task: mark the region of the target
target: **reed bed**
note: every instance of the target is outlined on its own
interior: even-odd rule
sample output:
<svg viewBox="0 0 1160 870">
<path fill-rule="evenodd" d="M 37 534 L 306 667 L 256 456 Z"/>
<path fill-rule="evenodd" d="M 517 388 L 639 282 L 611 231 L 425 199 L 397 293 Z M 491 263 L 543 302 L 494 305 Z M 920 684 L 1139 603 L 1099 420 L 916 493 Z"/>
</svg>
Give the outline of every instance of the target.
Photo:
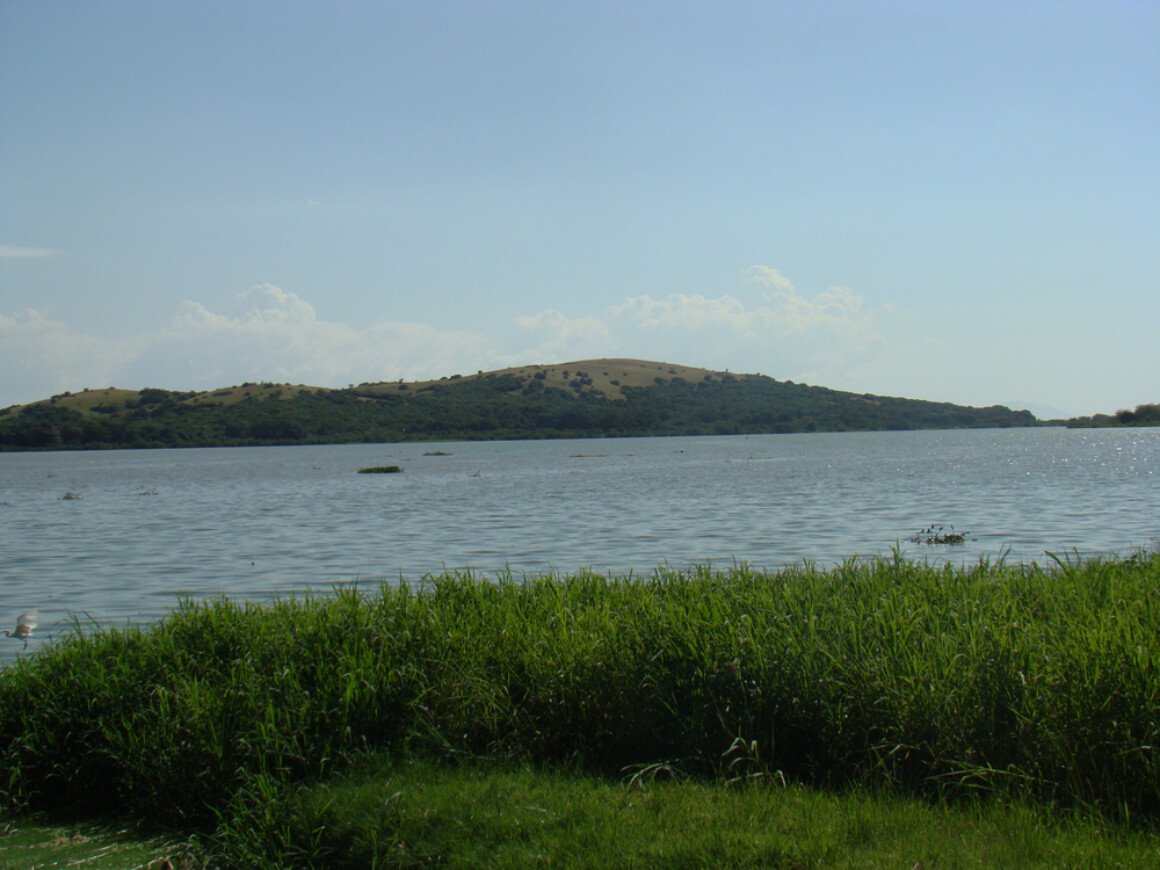
<svg viewBox="0 0 1160 870">
<path fill-rule="evenodd" d="M 368 750 L 396 758 L 495 760 L 576 768 L 619 777 L 720 776 L 736 780 L 760 777 L 836 787 L 853 784 L 950 798 L 993 791 L 1152 824 L 1160 800 L 1160 553 L 1119 560 L 1021 565 L 986 562 L 963 568 L 912 563 L 900 557 L 766 573 L 742 565 L 621 577 L 593 574 L 486 578 L 464 573 L 427 578 L 419 587 L 384 585 L 370 595 L 347 590 L 260 606 L 227 600 L 189 601 L 153 627 L 75 634 L 0 672 L 0 799 L 8 806 L 31 809 L 125 810 L 143 818 L 184 827 L 268 823 L 262 809 L 295 784 L 322 780 Z"/>
</svg>

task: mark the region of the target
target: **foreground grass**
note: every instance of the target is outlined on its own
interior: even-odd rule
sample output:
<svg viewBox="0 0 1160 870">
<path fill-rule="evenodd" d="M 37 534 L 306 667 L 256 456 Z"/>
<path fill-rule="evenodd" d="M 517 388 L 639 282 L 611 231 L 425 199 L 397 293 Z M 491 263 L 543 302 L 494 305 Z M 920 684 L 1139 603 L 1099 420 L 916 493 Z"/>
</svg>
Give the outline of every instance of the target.
<svg viewBox="0 0 1160 870">
<path fill-rule="evenodd" d="M 779 867 L 784 868 L 957 867 L 1155 867 L 1160 861 L 1160 839 L 1077 816 L 1054 817 L 1041 808 L 996 802 L 950 807 L 887 795 L 831 794 L 769 779 L 732 787 L 723 783 L 639 778 L 628 784 L 570 771 L 471 765 L 464 767 L 422 763 L 395 763 L 379 757 L 332 782 L 304 790 L 276 811 L 284 816 L 274 836 L 230 838 L 223 856 L 231 864 L 257 866 L 292 855 L 298 865 L 351 868 L 433 865 L 468 867 Z"/>
<path fill-rule="evenodd" d="M 807 565 L 770 575 L 740 566 L 724 571 L 657 572 L 649 577 L 560 576 L 488 580 L 461 574 L 432 578 L 417 590 L 386 586 L 368 596 L 348 592 L 259 606 L 222 600 L 188 604 L 155 627 L 68 638 L 0 672 L 0 803 L 20 810 L 122 811 L 149 822 L 214 833 L 220 842 L 281 841 L 287 817 L 279 815 L 305 783 L 325 782 L 369 751 L 399 763 L 414 759 L 479 760 L 613 777 L 677 771 L 705 782 L 759 778 L 949 801 L 984 797 L 1081 811 L 1147 830 L 1160 807 L 1160 554 L 1122 560 L 1042 567 L 983 563 L 964 569 L 888 559 L 818 570 Z"/>
<path fill-rule="evenodd" d="M 51 822 L 42 818 L 0 820 L 0 866 L 8 870 L 30 870 L 34 868 L 79 866 L 101 870 L 123 870 L 140 867 L 173 870 L 194 870 L 205 865 L 205 855 L 195 844 L 172 836 L 148 835 L 134 829 L 108 824 Z"/>
<path fill-rule="evenodd" d="M 1007 801 L 976 801 L 954 806 L 867 792 L 836 794 L 782 783 L 778 778 L 750 779 L 743 785 L 675 778 L 668 772 L 618 782 L 577 771 L 474 764 L 461 766 L 370 757 L 326 783 L 305 787 L 265 808 L 272 825 L 230 829 L 204 848 L 175 836 L 151 836 L 107 825 L 50 823 L 42 819 L 10 822 L 0 834 L 0 866 L 13 870 L 53 866 L 108 868 L 303 867 L 352 868 L 424 866 L 477 867 L 703 867 L 860 868 L 870 867 L 1151 868 L 1160 865 L 1160 837 L 1098 820 Z"/>
</svg>

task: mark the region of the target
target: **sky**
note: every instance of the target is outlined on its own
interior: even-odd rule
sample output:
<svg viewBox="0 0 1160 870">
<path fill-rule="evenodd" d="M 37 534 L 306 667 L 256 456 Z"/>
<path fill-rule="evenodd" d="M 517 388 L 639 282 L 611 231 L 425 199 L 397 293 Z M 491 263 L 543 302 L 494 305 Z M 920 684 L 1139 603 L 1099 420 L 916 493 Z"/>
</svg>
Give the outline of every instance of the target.
<svg viewBox="0 0 1160 870">
<path fill-rule="evenodd" d="M 605 357 L 630 357 L 769 376 L 850 391 L 1029 409 L 1043 418 L 1113 411 L 1160 400 L 1160 8 L 1154 0 L 863 0 L 480 2 L 0 0 L 0 408 L 88 387 L 203 390 L 257 380 L 337 386 Z"/>
</svg>

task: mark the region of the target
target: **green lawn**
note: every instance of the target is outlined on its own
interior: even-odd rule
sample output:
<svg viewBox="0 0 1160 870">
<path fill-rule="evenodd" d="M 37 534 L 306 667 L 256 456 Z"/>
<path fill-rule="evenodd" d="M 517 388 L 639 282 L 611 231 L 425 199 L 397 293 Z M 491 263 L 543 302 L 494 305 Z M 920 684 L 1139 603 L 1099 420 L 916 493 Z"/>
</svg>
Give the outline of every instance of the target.
<svg viewBox="0 0 1160 870">
<path fill-rule="evenodd" d="M 672 781 L 664 771 L 659 778 L 620 783 L 573 772 L 548 772 L 527 768 L 449 767 L 426 764 L 393 765 L 379 762 L 331 784 L 310 789 L 292 801 L 291 842 L 313 855 L 318 866 L 370 867 L 438 864 L 463 867 L 782 867 L 786 868 L 1153 867 L 1160 865 L 1160 842 L 1155 837 L 1119 830 L 1106 824 L 1001 801 L 954 807 L 861 792 L 836 795 L 761 778 L 733 788 L 719 782 Z"/>
<path fill-rule="evenodd" d="M 301 791 L 270 808 L 277 821 L 272 831 L 256 827 L 229 831 L 208 853 L 175 836 L 147 836 L 110 826 L 51 824 L 43 820 L 9 821 L 0 837 L 0 867 L 172 868 L 305 866 L 335 868 L 431 866 L 466 867 L 602 867 L 947 868 L 1152 868 L 1160 865 L 1160 841 L 1155 834 L 1130 830 L 1098 819 L 1005 801 L 983 801 L 954 806 L 856 790 L 842 795 L 783 783 L 777 778 L 757 778 L 735 785 L 675 778 L 669 770 L 652 770 L 618 781 L 566 770 L 548 771 L 526 767 L 395 762 L 372 757 L 345 775 Z"/>
</svg>

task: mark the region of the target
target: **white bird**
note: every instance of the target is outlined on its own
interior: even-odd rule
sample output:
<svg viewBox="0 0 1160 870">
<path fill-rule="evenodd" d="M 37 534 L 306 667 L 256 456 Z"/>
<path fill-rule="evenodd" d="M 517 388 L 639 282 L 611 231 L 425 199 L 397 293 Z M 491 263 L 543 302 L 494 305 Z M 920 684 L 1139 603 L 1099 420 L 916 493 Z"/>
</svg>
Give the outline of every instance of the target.
<svg viewBox="0 0 1160 870">
<path fill-rule="evenodd" d="M 37 624 L 37 611 L 33 610 L 22 614 L 18 617 L 15 630 L 3 630 L 4 636 L 23 639 L 24 643 L 24 649 L 27 649 L 28 640 Z"/>
</svg>

